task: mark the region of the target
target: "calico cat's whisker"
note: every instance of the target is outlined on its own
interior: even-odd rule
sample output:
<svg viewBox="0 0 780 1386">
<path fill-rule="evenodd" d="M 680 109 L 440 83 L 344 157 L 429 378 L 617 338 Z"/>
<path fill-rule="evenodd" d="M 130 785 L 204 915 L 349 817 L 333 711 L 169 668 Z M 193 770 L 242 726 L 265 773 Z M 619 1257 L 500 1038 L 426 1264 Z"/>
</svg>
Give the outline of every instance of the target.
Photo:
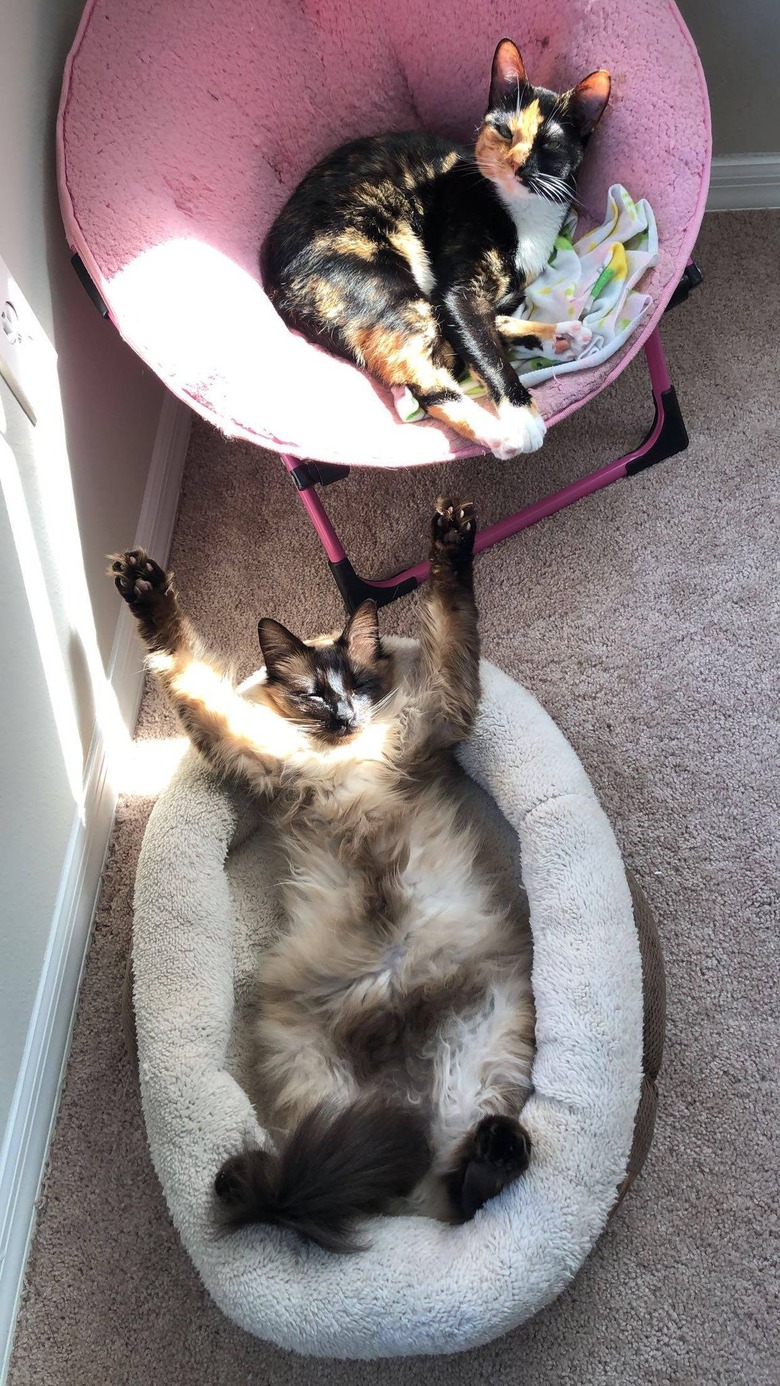
<svg viewBox="0 0 780 1386">
<path fill-rule="evenodd" d="M 564 179 L 552 174 L 536 173 L 531 181 L 532 189 L 547 200 L 560 203 L 567 203 L 571 201 L 572 194 L 569 186 Z"/>
</svg>

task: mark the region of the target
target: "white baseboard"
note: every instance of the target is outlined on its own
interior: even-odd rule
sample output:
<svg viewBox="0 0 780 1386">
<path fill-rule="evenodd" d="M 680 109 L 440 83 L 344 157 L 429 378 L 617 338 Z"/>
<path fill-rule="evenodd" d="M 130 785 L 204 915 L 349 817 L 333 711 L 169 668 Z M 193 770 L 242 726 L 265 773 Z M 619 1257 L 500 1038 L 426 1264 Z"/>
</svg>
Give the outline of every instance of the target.
<svg viewBox="0 0 780 1386">
<path fill-rule="evenodd" d="M 707 211 L 778 209 L 780 205 L 780 154 L 731 155 L 713 159 L 709 194 L 707 202 Z"/>
<path fill-rule="evenodd" d="M 79 991 L 116 803 L 115 789 L 108 778 L 105 746 L 96 728 L 86 765 L 84 818 L 76 814 L 69 839 L 36 998 L 0 1156 L 0 1386 L 6 1378 L 25 1266 L 35 1224 L 36 1205 L 59 1101 Z M 166 560 L 169 552 L 192 417 L 187 407 L 167 393 L 161 411 L 135 542 Z M 143 685 L 142 661 L 131 619 L 122 608 L 108 671 L 128 727 L 133 725 Z"/>
</svg>

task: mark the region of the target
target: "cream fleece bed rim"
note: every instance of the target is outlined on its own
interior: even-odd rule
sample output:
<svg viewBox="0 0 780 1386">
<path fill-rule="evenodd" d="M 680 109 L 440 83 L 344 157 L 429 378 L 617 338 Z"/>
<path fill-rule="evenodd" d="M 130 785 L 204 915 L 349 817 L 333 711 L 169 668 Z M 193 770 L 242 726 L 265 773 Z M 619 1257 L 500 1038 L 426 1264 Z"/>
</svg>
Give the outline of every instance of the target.
<svg viewBox="0 0 780 1386">
<path fill-rule="evenodd" d="M 645 1155 L 652 1131 L 662 1028 L 662 970 L 655 940 L 641 947 L 631 892 L 614 834 L 575 751 L 529 692 L 483 660 L 483 695 L 477 726 L 461 757 L 466 770 L 493 798 L 519 837 L 533 935 L 537 1038 L 533 1093 L 523 1113 L 535 1147 L 529 1172 L 463 1227 L 453 1228 L 424 1219 L 373 1218 L 368 1249 L 353 1258 L 333 1256 L 277 1228 L 249 1228 L 225 1237 L 214 1220 L 213 1178 L 223 1159 L 248 1142 L 259 1142 L 262 1130 L 248 1097 L 225 1068 L 233 1008 L 232 904 L 225 864 L 230 845 L 246 821 L 247 806 L 190 753 L 152 811 L 137 872 L 133 942 L 134 1002 L 141 1094 L 150 1151 L 173 1221 L 208 1291 L 225 1314 L 245 1329 L 288 1349 L 327 1357 L 366 1358 L 459 1351 L 485 1343 L 521 1323 L 558 1295 L 583 1263 Z M 648 1068 L 647 1011 L 643 996 L 643 957 L 655 976 L 661 1023 Z"/>
</svg>

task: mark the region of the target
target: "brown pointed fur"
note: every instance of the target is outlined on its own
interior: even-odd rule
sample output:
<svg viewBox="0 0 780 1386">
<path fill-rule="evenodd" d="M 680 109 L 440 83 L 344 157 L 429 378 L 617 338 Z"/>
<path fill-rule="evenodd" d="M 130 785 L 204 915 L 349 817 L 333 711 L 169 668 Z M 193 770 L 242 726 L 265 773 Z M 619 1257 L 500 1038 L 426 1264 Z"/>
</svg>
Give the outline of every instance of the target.
<svg viewBox="0 0 780 1386">
<path fill-rule="evenodd" d="M 351 1247 L 354 1222 L 368 1213 L 400 1207 L 456 1220 L 467 1216 L 526 1167 L 529 1143 L 517 1120 L 530 1082 L 534 1024 L 528 927 L 487 866 L 485 850 L 451 752 L 471 732 L 479 698 L 479 643 L 472 574 L 475 519 L 470 504 L 440 500 L 433 522 L 430 582 L 424 595 L 419 645 L 381 643 L 374 605 L 364 603 L 339 636 L 306 644 L 274 621 L 259 622 L 268 679 L 245 699 L 202 650 L 179 606 L 172 579 L 140 551 L 118 556 L 110 571 L 136 617 L 154 669 L 194 743 L 217 772 L 241 780 L 268 802 L 285 861 L 280 888 L 289 927 L 265 956 L 259 983 L 258 1073 L 277 1145 L 273 1151 L 237 1153 L 221 1173 L 216 1187 L 230 1221 L 277 1221 L 333 1249 Z M 327 1169 L 318 1163 L 315 1143 L 329 1122 L 341 1122 L 339 1139 L 329 1137 Z"/>
</svg>

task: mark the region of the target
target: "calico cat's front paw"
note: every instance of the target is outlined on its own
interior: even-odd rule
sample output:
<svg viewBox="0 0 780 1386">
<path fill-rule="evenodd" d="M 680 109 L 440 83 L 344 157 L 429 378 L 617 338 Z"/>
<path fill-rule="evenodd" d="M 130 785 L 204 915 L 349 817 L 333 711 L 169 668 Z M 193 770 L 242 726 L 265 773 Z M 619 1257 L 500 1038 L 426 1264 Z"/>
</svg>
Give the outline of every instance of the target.
<svg viewBox="0 0 780 1386">
<path fill-rule="evenodd" d="M 470 501 L 439 496 L 436 503 L 436 510 L 432 523 L 432 546 L 431 559 L 433 563 L 444 559 L 458 568 L 471 559 L 477 527 L 474 504 Z"/>
<path fill-rule="evenodd" d="M 494 455 L 501 460 L 507 460 L 517 455 L 534 452 L 542 446 L 546 431 L 546 426 L 534 403 L 521 406 L 514 405 L 505 400 L 498 408 L 498 438 L 489 445 Z"/>
<path fill-rule="evenodd" d="M 593 338 L 593 332 L 587 325 L 576 319 L 568 323 L 561 323 L 556 326 L 555 331 L 554 349 L 557 356 L 575 359 L 581 355 L 590 344 Z"/>
<path fill-rule="evenodd" d="M 150 559 L 142 548 L 111 556 L 109 576 L 113 577 L 117 589 L 122 597 L 134 611 L 138 611 L 149 605 L 158 594 L 165 594 L 170 590 L 172 579 L 154 560 Z"/>
</svg>

